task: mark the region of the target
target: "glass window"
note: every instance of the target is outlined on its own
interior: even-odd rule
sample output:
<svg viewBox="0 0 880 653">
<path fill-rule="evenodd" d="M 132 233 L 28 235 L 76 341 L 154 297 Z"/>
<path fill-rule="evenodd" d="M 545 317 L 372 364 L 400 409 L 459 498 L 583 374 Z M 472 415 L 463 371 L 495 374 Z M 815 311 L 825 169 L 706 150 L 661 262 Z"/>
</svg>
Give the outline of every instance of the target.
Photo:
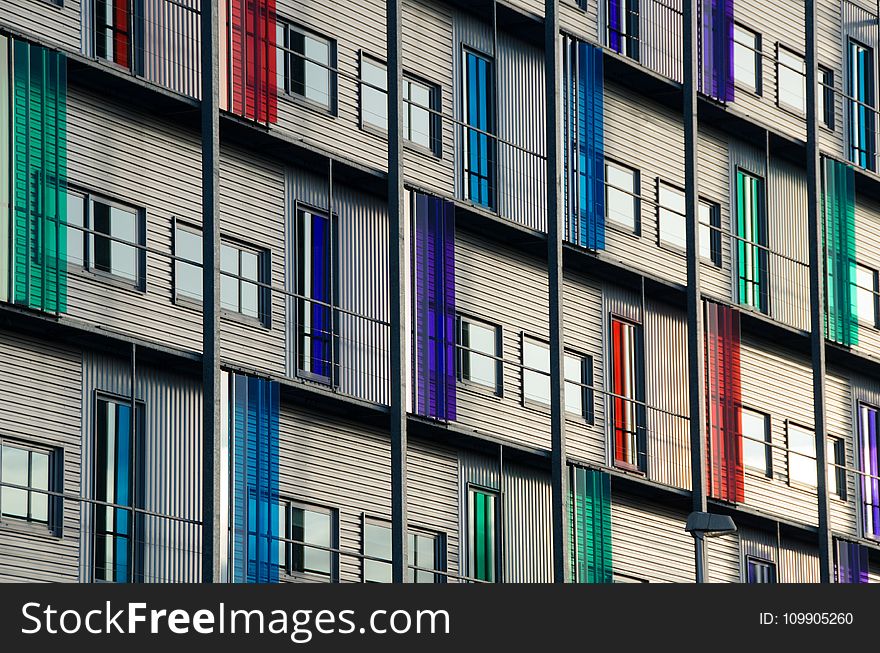
<svg viewBox="0 0 880 653">
<path fill-rule="evenodd" d="M 130 33 L 129 0 L 94 0 L 94 22 L 95 56 L 116 63 L 125 68 L 130 68 Z"/>
<path fill-rule="evenodd" d="M 496 555 L 497 493 L 471 487 L 468 491 L 468 575 L 472 578 L 483 581 L 496 582 Z"/>
<path fill-rule="evenodd" d="M 143 432 L 143 415 L 142 406 L 138 406 L 138 429 L 132 429 L 132 413 L 130 404 L 99 397 L 96 403 L 96 415 L 95 498 L 99 503 L 94 506 L 94 580 L 109 582 L 130 582 L 136 578 L 135 565 L 143 558 L 139 553 L 144 541 L 137 534 L 141 520 L 131 509 L 137 506 L 136 496 L 139 475 L 135 467 L 138 444 Z M 104 504 L 113 504 L 124 507 L 111 507 Z"/>
<path fill-rule="evenodd" d="M 361 117 L 363 125 L 370 125 L 387 131 L 387 78 L 385 65 L 366 56 L 361 56 Z"/>
<path fill-rule="evenodd" d="M 737 295 L 739 303 L 767 313 L 769 309 L 769 299 L 768 260 L 769 256 L 766 217 L 764 202 L 764 180 L 742 170 L 736 170 L 736 213 L 737 283 Z"/>
<path fill-rule="evenodd" d="M 279 515 L 279 532 L 288 539 L 296 542 L 281 542 L 279 546 L 279 565 L 291 573 L 314 575 L 332 580 L 334 573 L 333 565 L 336 554 L 327 549 L 335 548 L 335 513 L 327 509 L 311 508 L 292 503 L 281 504 Z"/>
<path fill-rule="evenodd" d="M 614 163 L 606 162 L 606 218 L 610 221 L 622 226 L 635 233 L 639 233 L 640 228 L 639 219 L 639 176 L 637 171 Z"/>
<path fill-rule="evenodd" d="M 788 422 L 787 428 L 788 434 L 789 462 L 789 483 L 799 483 L 815 487 L 817 483 L 816 450 L 815 434 L 809 430 Z"/>
<path fill-rule="evenodd" d="M 612 317 L 611 322 L 611 358 L 609 371 L 611 392 L 610 398 L 614 453 L 614 463 L 620 466 L 643 470 L 646 464 L 645 407 L 643 403 L 642 346 L 641 326 Z"/>
<path fill-rule="evenodd" d="M 819 66 L 819 76 L 820 86 L 817 92 L 817 114 L 820 121 L 827 129 L 835 130 L 835 82 L 834 73 L 832 70 Z"/>
<path fill-rule="evenodd" d="M 776 565 L 772 562 L 748 556 L 747 561 L 747 582 L 751 584 L 756 583 L 776 583 Z"/>
<path fill-rule="evenodd" d="M 230 243 L 221 243 L 220 272 L 220 300 L 221 308 L 265 322 L 268 316 L 268 300 L 264 310 L 260 302 L 261 295 L 266 294 L 258 284 L 263 282 L 261 278 L 261 260 L 262 254 Z"/>
<path fill-rule="evenodd" d="M 68 188 L 67 195 L 67 257 L 68 263 L 78 267 L 86 267 L 85 250 L 85 234 L 84 230 L 86 223 L 86 195 Z"/>
<path fill-rule="evenodd" d="M 803 57 L 782 47 L 778 47 L 777 58 L 777 79 L 778 105 L 800 113 L 805 113 L 806 107 L 806 64 Z"/>
<path fill-rule="evenodd" d="M 827 437 L 826 442 L 827 481 L 829 494 L 844 501 L 846 498 L 845 444 L 843 438 Z"/>
<path fill-rule="evenodd" d="M 335 61 L 335 42 L 294 25 L 287 25 L 279 21 L 277 26 L 278 34 L 277 39 L 278 47 L 282 49 L 278 67 L 278 87 L 288 93 L 305 98 L 329 110 L 334 110 L 334 101 L 336 84 Z"/>
<path fill-rule="evenodd" d="M 201 232 L 192 228 L 185 227 L 177 223 L 175 227 L 174 242 L 175 258 L 175 289 L 177 297 L 185 297 L 199 301 L 203 300 L 202 257 L 202 239 Z"/>
<path fill-rule="evenodd" d="M 498 395 L 501 391 L 502 365 L 499 352 L 500 339 L 499 328 L 459 316 L 459 376 L 460 380 L 472 382 L 490 389 Z"/>
<path fill-rule="evenodd" d="M 550 406 L 550 369 L 549 346 L 524 335 L 523 344 L 522 363 L 524 367 L 523 372 L 523 401 L 531 401 Z M 582 386 L 593 382 L 585 380 L 589 371 L 591 377 L 591 358 L 565 352 L 564 357 L 565 398 L 566 412 L 586 417 L 590 422 L 592 418 L 592 391 Z"/>
<path fill-rule="evenodd" d="M 875 150 L 876 144 L 874 102 L 874 70 L 873 50 L 870 48 L 850 39 L 848 45 L 846 96 L 848 131 L 849 160 L 859 166 L 871 170 L 876 170 Z"/>
<path fill-rule="evenodd" d="M 57 502 L 46 492 L 55 491 L 52 468 L 53 454 L 47 451 L 8 441 L 0 441 L 0 484 L 7 484 L 22 487 L 11 487 L 0 485 L 0 514 L 4 520 L 8 518 L 44 525 L 51 529 L 54 520 L 49 510 Z"/>
<path fill-rule="evenodd" d="M 734 77 L 737 85 L 760 95 L 761 91 L 761 40 L 760 35 L 739 25 L 734 25 Z"/>
<path fill-rule="evenodd" d="M 420 531 L 409 531 L 407 545 L 408 565 L 407 572 L 409 583 L 442 583 L 444 577 L 426 570 L 430 569 L 439 570 L 441 565 L 440 544 L 442 538 L 437 534 Z M 364 582 L 388 583 L 392 582 L 392 532 L 389 525 L 366 520 L 364 524 L 364 555 L 380 558 L 389 562 L 364 559 L 363 564 Z"/>
<path fill-rule="evenodd" d="M 493 95 L 494 81 L 494 61 L 487 57 L 465 49 L 463 54 L 464 62 L 463 113 L 466 126 L 464 134 L 464 189 L 466 199 L 494 211 L 496 200 L 496 140 L 491 136 L 495 130 L 495 103 Z"/>
<path fill-rule="evenodd" d="M 297 369 L 301 375 L 326 383 L 331 383 L 332 377 L 334 337 L 333 310 L 335 303 L 335 289 L 333 284 L 335 264 L 335 227 L 327 216 L 307 209 L 298 209 L 296 216 L 296 256 L 295 265 L 297 304 L 296 327 Z"/>
<path fill-rule="evenodd" d="M 743 462 L 745 466 L 758 471 L 768 477 L 772 477 L 772 450 L 771 445 L 770 420 L 769 416 L 743 407 L 742 412 L 742 440 Z"/>
<path fill-rule="evenodd" d="M 606 4 L 607 32 L 607 45 L 612 50 L 635 60 L 639 61 L 640 25 L 639 9 L 640 0 L 608 0 Z"/>
<path fill-rule="evenodd" d="M 858 318 L 861 323 L 876 327 L 878 315 L 878 274 L 876 270 L 871 269 L 857 263 L 856 268 L 856 278 L 857 306 Z"/>
<path fill-rule="evenodd" d="M 720 205 L 716 203 L 701 199 L 699 203 L 699 229 L 700 255 L 705 261 L 710 262 L 714 265 L 720 267 L 722 263 L 721 258 L 721 228 Z"/>
<path fill-rule="evenodd" d="M 860 472 L 858 485 L 862 517 L 862 533 L 865 537 L 880 538 L 880 480 L 876 477 L 880 476 L 880 456 L 878 420 L 880 413 L 877 408 L 859 403 L 859 409 L 857 465 Z"/>
<path fill-rule="evenodd" d="M 658 182 L 658 231 L 660 243 L 686 250 L 686 218 L 685 193 L 662 182 Z"/>
<path fill-rule="evenodd" d="M 409 561 L 408 576 L 409 582 L 422 583 L 442 583 L 446 579 L 439 575 L 426 570 L 441 570 L 441 548 L 442 536 L 425 532 L 416 532 L 410 531 L 408 535 L 408 553 Z"/>
</svg>

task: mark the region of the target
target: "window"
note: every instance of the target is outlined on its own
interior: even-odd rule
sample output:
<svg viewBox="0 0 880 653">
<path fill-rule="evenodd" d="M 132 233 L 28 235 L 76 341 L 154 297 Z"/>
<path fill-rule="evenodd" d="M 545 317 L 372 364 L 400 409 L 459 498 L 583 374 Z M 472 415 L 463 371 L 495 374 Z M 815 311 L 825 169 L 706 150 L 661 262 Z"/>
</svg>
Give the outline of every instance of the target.
<svg viewBox="0 0 880 653">
<path fill-rule="evenodd" d="M 686 250 L 686 218 L 685 193 L 658 180 L 658 204 L 657 208 L 658 218 L 658 229 L 659 243 Z"/>
<path fill-rule="evenodd" d="M 408 535 L 407 548 L 408 562 L 407 575 L 409 583 L 442 583 L 446 578 L 426 570 L 432 569 L 440 571 L 443 565 L 442 546 L 443 539 L 440 534 L 409 530 Z M 389 562 L 367 559 L 363 560 L 363 572 L 364 582 L 373 583 L 392 583 L 392 531 L 389 525 L 365 518 L 364 523 L 364 555 L 383 559 Z"/>
<path fill-rule="evenodd" d="M 8 440 L 0 440 L 0 521 L 14 520 L 20 522 L 27 522 L 47 528 L 51 532 L 55 532 L 60 525 L 61 502 L 47 493 L 58 491 L 60 474 L 57 469 L 60 453 L 55 450 L 43 447 L 28 445 Z M 8 487 L 12 485 L 21 487 Z"/>
<path fill-rule="evenodd" d="M 313 576 L 319 579 L 335 580 L 336 554 L 328 549 L 336 548 L 336 512 L 324 508 L 308 507 L 294 503 L 282 503 L 279 507 L 279 533 L 289 540 L 294 540 L 301 543 L 279 542 L 278 564 L 289 574 Z"/>
<path fill-rule="evenodd" d="M 765 313 L 769 311 L 768 259 L 766 214 L 764 202 L 764 180 L 743 170 L 736 170 L 736 201 L 737 209 L 736 236 L 737 258 L 737 281 L 738 303 L 749 306 Z"/>
<path fill-rule="evenodd" d="M 640 188 L 639 171 L 614 163 L 606 162 L 605 170 L 606 178 L 606 219 L 623 227 L 636 234 L 640 233 L 640 202 L 639 198 Z"/>
<path fill-rule="evenodd" d="M 116 63 L 125 68 L 130 68 L 130 13 L 129 0 L 94 0 L 94 22 L 95 56 Z"/>
<path fill-rule="evenodd" d="M 335 112 L 335 102 L 337 78 L 335 70 L 336 64 L 336 42 L 297 26 L 283 23 L 277 22 L 278 70 L 278 89 L 290 94 L 304 98 L 331 112 Z"/>
<path fill-rule="evenodd" d="M 743 462 L 744 466 L 759 471 L 767 477 L 772 477 L 772 456 L 770 422 L 769 416 L 749 409 L 742 408 L 742 442 Z"/>
<path fill-rule="evenodd" d="M 491 326 L 459 315 L 459 379 L 489 388 L 496 394 L 501 395 L 503 374 L 501 358 L 501 340 L 499 327 Z"/>
<path fill-rule="evenodd" d="M 749 584 L 760 583 L 776 583 L 776 564 L 770 561 L 748 556 L 747 559 L 747 581 Z"/>
<path fill-rule="evenodd" d="M 819 66 L 819 74 L 820 86 L 817 92 L 817 114 L 821 124 L 831 130 L 835 130 L 835 83 L 834 72 L 830 69 Z"/>
<path fill-rule="evenodd" d="M 220 303 L 222 309 L 258 320 L 263 324 L 268 324 L 270 303 L 266 289 L 258 285 L 267 281 L 269 275 L 264 273 L 264 269 L 268 268 L 267 253 L 228 242 L 221 242 L 220 271 Z"/>
<path fill-rule="evenodd" d="M 735 23 L 734 30 L 734 78 L 737 85 L 756 94 L 761 95 L 761 39 L 760 35 Z"/>
<path fill-rule="evenodd" d="M 174 285 L 177 298 L 187 298 L 201 302 L 203 298 L 202 255 L 202 238 L 201 231 L 194 228 L 184 226 L 179 223 L 175 222 L 174 239 L 174 253 L 175 257 L 174 270 Z"/>
<path fill-rule="evenodd" d="M 829 494 L 841 500 L 846 500 L 846 495 L 845 443 L 842 438 L 830 437 L 826 437 L 826 446 L 827 482 Z"/>
<path fill-rule="evenodd" d="M 806 64 L 803 57 L 779 45 L 777 51 L 777 99 L 778 105 L 796 112 L 803 115 L 806 110 Z"/>
<path fill-rule="evenodd" d="M 473 487 L 468 487 L 468 576 L 477 580 L 489 582 L 496 582 L 496 554 L 497 502 L 498 496 L 496 492 L 486 490 Z"/>
<path fill-rule="evenodd" d="M 549 406 L 551 402 L 550 391 L 550 368 L 549 345 L 523 335 L 522 346 L 522 362 L 523 402 L 535 402 Z M 592 357 L 565 352 L 564 357 L 565 403 L 566 412 L 585 417 L 590 423 L 593 419 L 592 389 L 586 388 L 581 384 L 592 385 Z"/>
<path fill-rule="evenodd" d="M 74 227 L 67 229 L 68 239 L 68 262 L 103 275 L 108 275 L 143 291 L 146 264 L 145 243 L 145 223 L 143 211 L 92 195 L 69 189 L 67 194 L 68 224 Z"/>
<path fill-rule="evenodd" d="M 466 127 L 464 133 L 464 189 L 466 199 L 492 210 L 495 208 L 497 188 L 496 181 L 496 157 L 497 145 L 493 135 L 495 131 L 494 62 L 489 58 L 466 49 L 463 54 L 464 66 L 463 110 Z"/>
<path fill-rule="evenodd" d="M 702 259 L 718 267 L 722 266 L 721 253 L 721 219 L 720 204 L 700 199 L 699 204 L 699 233 L 700 255 Z"/>
<path fill-rule="evenodd" d="M 423 148 L 438 156 L 440 152 L 440 130 L 439 117 L 431 112 L 439 110 L 439 87 L 417 80 L 404 72 L 402 91 L 404 104 L 402 109 L 403 135 L 404 140 Z M 387 80 L 386 65 L 365 55 L 361 55 L 361 116 L 362 126 L 369 126 L 382 131 L 387 131 Z"/>
<path fill-rule="evenodd" d="M 880 448 L 878 444 L 878 410 L 871 406 L 860 403 L 858 407 L 858 455 L 859 483 L 859 490 L 862 518 L 862 532 L 865 537 L 880 538 L 880 479 Z"/>
<path fill-rule="evenodd" d="M 296 333 L 297 367 L 299 375 L 325 383 L 332 383 L 334 379 L 335 315 L 333 308 L 335 304 L 335 262 L 336 224 L 325 215 L 305 208 L 297 208 L 295 226 L 296 251 L 295 271 L 296 279 Z"/>
<path fill-rule="evenodd" d="M 845 91 L 847 98 L 849 160 L 860 167 L 876 171 L 875 150 L 874 76 L 873 50 L 870 48 L 850 39 L 848 45 L 847 82 Z"/>
<path fill-rule="evenodd" d="M 856 268 L 856 281 L 857 309 L 859 322 L 877 328 L 880 311 L 878 304 L 878 272 L 857 263 Z"/>
<path fill-rule="evenodd" d="M 95 470 L 95 499 L 99 502 L 94 507 L 94 580 L 109 582 L 129 582 L 140 579 L 136 569 L 143 558 L 142 514 L 135 513 L 133 509 L 141 504 L 140 496 L 142 492 L 140 485 L 142 475 L 138 470 L 142 460 L 140 449 L 143 431 L 143 406 L 138 406 L 137 430 L 132 428 L 132 412 L 130 403 L 99 397 L 96 401 Z M 123 507 L 112 507 L 103 504 L 112 504 Z"/>
<path fill-rule="evenodd" d="M 814 432 L 789 422 L 787 425 L 789 457 L 789 482 L 807 485 L 815 488 L 817 484 L 816 449 L 816 442 Z"/>
<path fill-rule="evenodd" d="M 610 388 L 611 418 L 614 452 L 614 464 L 622 467 L 644 471 L 646 463 L 645 428 L 645 414 L 643 382 L 643 362 L 641 326 L 617 318 L 612 316 L 611 325 Z"/>
<path fill-rule="evenodd" d="M 638 61 L 639 56 L 640 32 L 639 28 L 640 24 L 639 10 L 640 0 L 608 0 L 606 5 L 607 19 L 607 44 L 610 49 Z"/>
</svg>

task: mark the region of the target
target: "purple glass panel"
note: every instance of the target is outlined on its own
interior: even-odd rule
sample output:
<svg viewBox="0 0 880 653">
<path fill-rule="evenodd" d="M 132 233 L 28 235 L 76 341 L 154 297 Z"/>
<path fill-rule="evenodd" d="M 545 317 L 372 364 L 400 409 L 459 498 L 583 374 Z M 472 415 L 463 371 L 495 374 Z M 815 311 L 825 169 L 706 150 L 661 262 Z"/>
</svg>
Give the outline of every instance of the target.
<svg viewBox="0 0 880 653">
<path fill-rule="evenodd" d="M 733 40 L 733 24 L 734 7 L 733 0 L 701 0 L 698 6 L 700 15 L 700 62 L 699 89 L 702 93 L 724 102 L 734 101 Z"/>
<path fill-rule="evenodd" d="M 314 301 L 310 302 L 311 320 L 311 369 L 315 374 L 329 378 L 331 374 L 331 363 L 330 348 L 332 344 L 330 317 L 330 309 L 326 304 L 331 304 L 330 287 L 330 258 L 329 253 L 330 227 L 329 220 L 323 216 L 312 214 L 312 280 L 311 297 Z"/>
<path fill-rule="evenodd" d="M 860 584 L 868 583 L 868 552 L 867 548 L 856 543 L 842 540 L 837 540 L 837 583 Z"/>
<path fill-rule="evenodd" d="M 880 537 L 880 479 L 880 465 L 878 459 L 878 410 L 872 407 L 860 405 L 860 450 L 861 470 L 864 474 L 862 483 L 863 519 L 864 532 L 866 536 Z"/>
<path fill-rule="evenodd" d="M 417 192 L 414 196 L 414 255 L 413 259 L 415 307 L 413 375 L 416 413 L 439 420 L 454 420 L 456 416 L 455 380 L 455 287 L 454 254 L 454 216 L 452 203 Z"/>
<path fill-rule="evenodd" d="M 621 11 L 620 6 L 621 0 L 608 0 L 608 47 L 619 54 L 622 50 L 622 42 L 620 18 Z"/>
</svg>

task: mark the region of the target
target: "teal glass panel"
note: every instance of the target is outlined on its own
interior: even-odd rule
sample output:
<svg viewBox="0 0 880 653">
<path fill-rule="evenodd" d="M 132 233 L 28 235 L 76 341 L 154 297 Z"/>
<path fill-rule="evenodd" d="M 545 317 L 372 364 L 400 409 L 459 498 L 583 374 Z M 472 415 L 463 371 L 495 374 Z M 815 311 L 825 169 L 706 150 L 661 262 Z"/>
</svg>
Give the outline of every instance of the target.
<svg viewBox="0 0 880 653">
<path fill-rule="evenodd" d="M 612 553 L 610 476 L 606 473 L 576 467 L 572 469 L 571 479 L 569 515 L 572 558 L 572 581 L 582 583 L 613 583 Z"/>
<path fill-rule="evenodd" d="M 821 199 L 825 256 L 825 335 L 828 340 L 847 346 L 857 345 L 859 340 L 858 324 L 855 234 L 854 171 L 851 166 L 823 157 L 823 182 Z"/>
<path fill-rule="evenodd" d="M 11 103 L 10 54 L 10 39 L 0 34 L 0 302 L 9 301 L 10 211 L 11 189 L 11 166 L 12 156 L 10 136 Z"/>
</svg>

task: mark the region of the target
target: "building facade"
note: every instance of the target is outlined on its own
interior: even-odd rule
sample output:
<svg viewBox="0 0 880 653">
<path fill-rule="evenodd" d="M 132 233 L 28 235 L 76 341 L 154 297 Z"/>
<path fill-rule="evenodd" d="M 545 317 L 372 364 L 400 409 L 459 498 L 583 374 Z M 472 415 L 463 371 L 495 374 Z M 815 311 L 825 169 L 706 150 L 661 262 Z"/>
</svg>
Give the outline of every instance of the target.
<svg viewBox="0 0 880 653">
<path fill-rule="evenodd" d="M 876 3 L 855 0 L 513 0 L 368 0 L 349 4 L 310 0 L 0 0 L 0 581 L 229 582 L 695 582 L 694 540 L 684 526 L 693 509 L 732 516 L 738 532 L 707 540 L 705 582 L 880 582 L 880 183 L 877 133 L 879 20 Z"/>
</svg>

